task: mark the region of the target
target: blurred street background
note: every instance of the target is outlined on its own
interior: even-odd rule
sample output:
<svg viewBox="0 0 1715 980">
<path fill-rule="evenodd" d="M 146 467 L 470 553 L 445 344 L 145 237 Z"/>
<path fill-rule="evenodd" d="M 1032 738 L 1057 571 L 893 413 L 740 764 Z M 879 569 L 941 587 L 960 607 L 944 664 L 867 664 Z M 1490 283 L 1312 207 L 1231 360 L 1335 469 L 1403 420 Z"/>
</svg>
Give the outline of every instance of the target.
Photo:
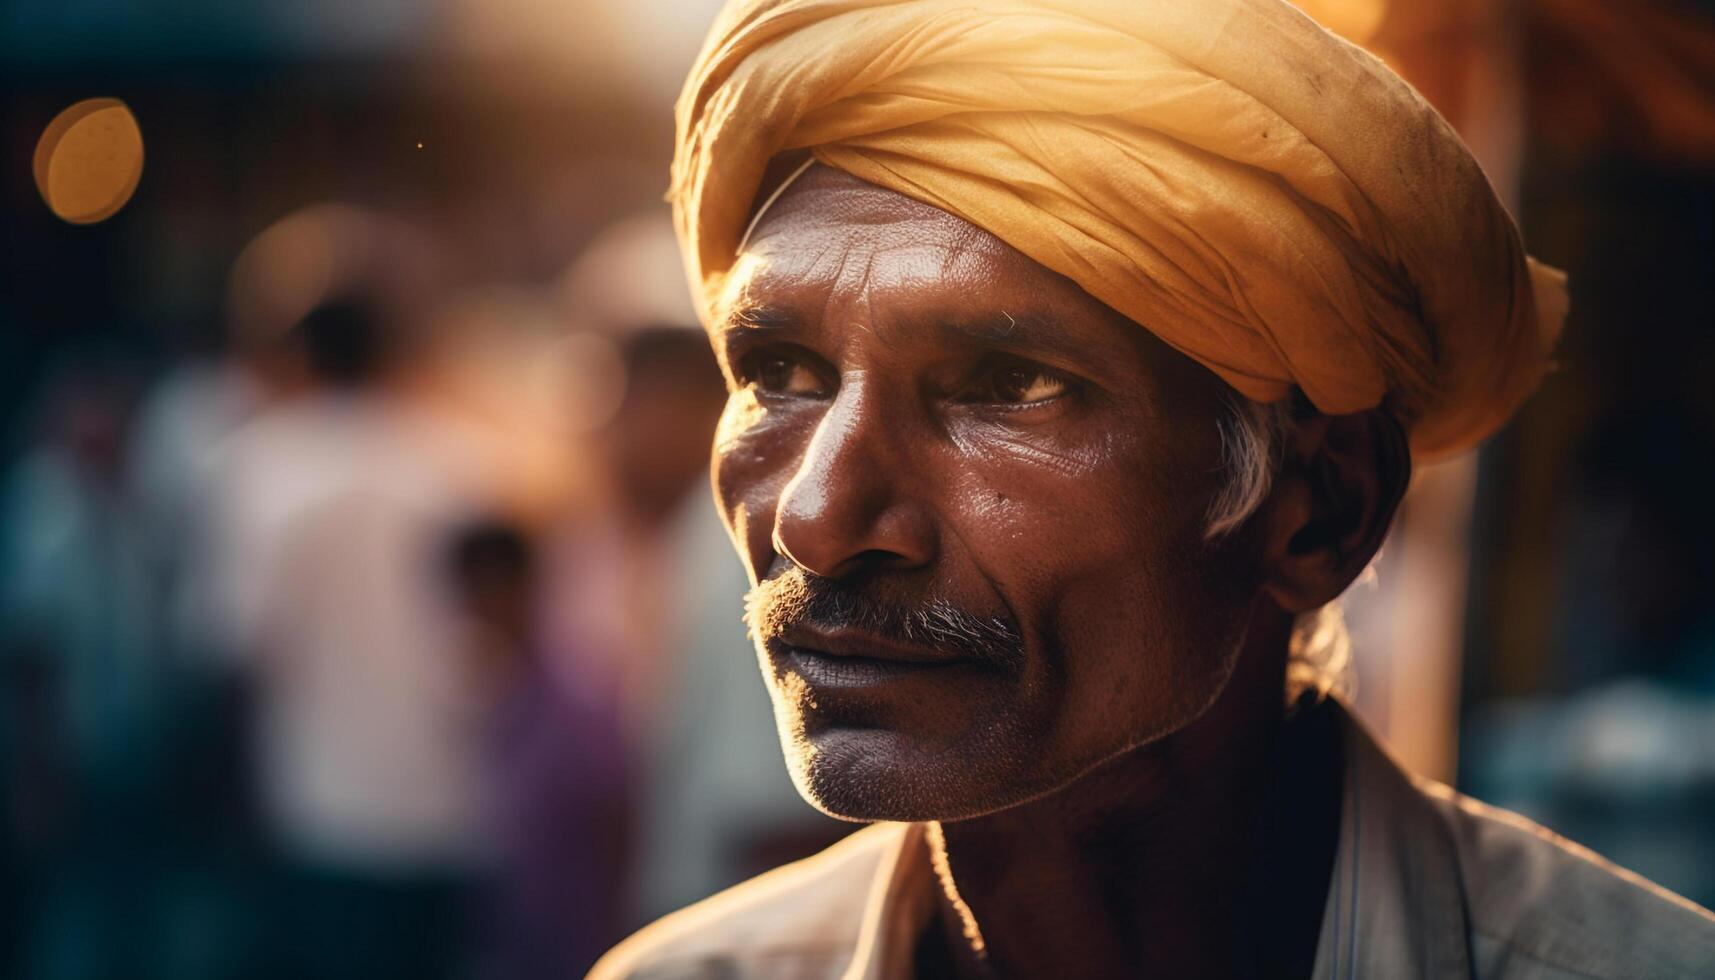
<svg viewBox="0 0 1715 980">
<path fill-rule="evenodd" d="M 712 0 L 0 0 L 0 147 L 4 147 L 0 282 L 0 976 L 39 980 L 366 977 L 578 978 L 602 950 L 651 918 L 831 842 L 851 828 L 814 813 L 790 788 L 740 613 L 745 581 L 707 496 L 705 454 L 725 392 L 692 313 L 663 203 L 676 90 L 718 5 Z M 1532 253 L 1570 272 L 1575 303 L 1555 372 L 1518 420 L 1480 453 L 1421 471 L 1376 569 L 1348 595 L 1359 711 L 1414 768 L 1530 817 L 1706 905 L 1715 905 L 1715 48 L 1711 0 L 1305 0 L 1306 11 L 1386 57 L 1456 124 L 1520 218 Z"/>
</svg>

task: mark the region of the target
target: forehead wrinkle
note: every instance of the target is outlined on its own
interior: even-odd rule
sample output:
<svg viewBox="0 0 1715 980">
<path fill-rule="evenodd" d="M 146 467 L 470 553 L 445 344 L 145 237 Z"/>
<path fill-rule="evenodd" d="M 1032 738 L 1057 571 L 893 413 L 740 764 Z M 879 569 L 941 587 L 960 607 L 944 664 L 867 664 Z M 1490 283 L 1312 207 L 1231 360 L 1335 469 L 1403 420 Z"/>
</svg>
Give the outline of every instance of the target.
<svg viewBox="0 0 1715 980">
<path fill-rule="evenodd" d="M 902 290 L 899 283 L 877 282 L 877 263 L 888 256 L 920 250 L 926 245 L 939 250 L 943 245 L 915 240 L 893 244 L 874 245 L 845 251 L 845 265 L 850 266 L 854 252 L 862 251 L 863 269 L 849 276 L 844 275 L 834 284 L 829 297 L 830 308 L 839 298 L 841 293 L 849 291 L 853 301 L 852 308 L 842 322 L 827 320 L 827 326 L 835 331 L 853 328 L 870 334 L 889 347 L 898 347 L 915 334 L 900 317 L 887 315 L 885 310 L 878 312 L 878 291 L 885 297 L 896 292 L 907 298 L 918 296 L 918 290 L 907 284 Z M 905 321 L 913 319 L 907 314 Z"/>
<path fill-rule="evenodd" d="M 975 226 L 957 219 L 949 219 L 949 222 L 936 222 L 940 224 L 951 224 L 951 241 L 944 246 L 946 253 L 940 270 L 943 277 L 951 278 L 954 273 L 954 266 L 962 261 L 981 262 L 985 259 L 1005 254 L 1006 246 L 991 234 Z"/>
<path fill-rule="evenodd" d="M 838 248 L 830 243 L 823 243 L 812 252 L 806 253 L 809 260 L 808 267 L 798 277 L 813 284 L 825 279 L 831 282 L 837 282 L 841 274 L 848 256 L 848 250 Z"/>
<path fill-rule="evenodd" d="M 815 279 L 817 270 L 834 250 L 825 245 L 812 251 L 797 253 L 809 262 L 808 270 L 781 269 L 781 256 L 753 241 L 739 256 L 712 311 L 711 333 L 726 334 L 761 328 L 770 329 L 802 328 L 808 324 L 792 308 L 792 304 L 776 302 L 768 295 L 771 290 L 790 285 L 794 280 Z"/>
<path fill-rule="evenodd" d="M 749 292 L 766 294 L 776 288 L 823 290 L 821 328 L 835 335 L 861 329 L 895 345 L 906 336 L 893 328 L 910 325 L 912 337 L 968 346 L 972 343 L 1047 351 L 1075 358 L 1123 356 L 1125 345 L 1097 330 L 1072 329 L 1066 318 L 1085 320 L 1083 304 L 1072 302 L 1067 310 L 1024 312 L 1016 304 L 1028 303 L 1029 283 L 1005 291 L 1015 295 L 988 297 L 990 309 L 974 316 L 954 296 L 940 294 L 964 281 L 999 276 L 1013 250 L 993 234 L 956 217 L 878 189 L 795 184 L 779 199 L 755 229 L 744 253 L 754 258 Z M 882 263 L 904 253 L 916 253 L 916 260 Z M 932 307 L 944 303 L 950 308 L 938 315 Z"/>
<path fill-rule="evenodd" d="M 866 299 L 864 285 L 868 280 L 871 270 L 868 261 L 862 270 L 853 271 L 853 250 L 829 245 L 821 249 L 812 267 L 813 274 L 822 266 L 824 256 L 830 260 L 832 268 L 828 274 L 818 274 L 808 277 L 813 288 L 824 290 L 819 321 L 820 327 L 825 335 L 839 336 L 845 331 L 845 324 L 835 322 L 850 302 L 851 280 L 857 278 L 856 295 L 859 303 Z"/>
<path fill-rule="evenodd" d="M 742 293 L 760 308 L 770 305 L 768 294 L 776 289 L 802 288 L 821 293 L 821 318 L 807 317 L 801 327 L 817 326 L 833 334 L 858 329 L 895 343 L 904 336 L 893 329 L 897 318 L 914 325 L 923 320 L 908 309 L 889 312 L 889 307 L 904 300 L 907 304 L 925 294 L 924 283 L 944 279 L 950 252 L 958 251 L 948 243 L 912 236 L 909 240 L 879 242 L 866 235 L 858 235 L 857 243 L 837 242 L 806 250 L 781 249 L 781 261 L 767 256 L 768 248 L 752 266 L 757 270 Z M 885 262 L 890 257 L 927 251 L 940 254 L 930 275 L 912 274 L 909 259 L 891 269 Z"/>
</svg>

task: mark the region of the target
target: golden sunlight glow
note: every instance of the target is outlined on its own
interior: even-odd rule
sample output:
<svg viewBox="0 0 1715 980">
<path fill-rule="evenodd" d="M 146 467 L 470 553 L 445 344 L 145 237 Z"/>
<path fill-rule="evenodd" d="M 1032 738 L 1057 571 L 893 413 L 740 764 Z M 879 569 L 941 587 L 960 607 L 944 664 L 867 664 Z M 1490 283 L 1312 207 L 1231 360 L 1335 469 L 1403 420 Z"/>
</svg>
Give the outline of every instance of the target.
<svg viewBox="0 0 1715 980">
<path fill-rule="evenodd" d="M 981 957 L 986 957 L 986 944 L 973 911 L 959 892 L 948 860 L 943 830 L 939 821 L 932 821 L 928 825 L 931 861 L 944 893 L 960 919 L 962 933 L 974 953 Z"/>
<path fill-rule="evenodd" d="M 33 164 L 35 182 L 45 203 L 60 219 L 73 224 L 94 224 L 113 216 L 130 200 L 140 181 L 144 160 L 143 140 L 136 119 L 123 102 L 112 98 L 95 98 L 78 102 L 64 110 L 49 123 L 37 144 Z"/>
<path fill-rule="evenodd" d="M 1365 44 L 1373 38 L 1386 17 L 1389 5 L 1388 0 L 1294 0 L 1296 6 L 1328 29 L 1357 44 Z"/>
<path fill-rule="evenodd" d="M 798 675 L 788 672 L 771 673 L 776 682 L 770 691 L 776 723 L 783 733 L 782 746 L 788 773 L 799 794 L 808 801 L 816 797 L 809 776 L 819 751 L 807 735 L 804 719 L 806 711 L 815 710 L 816 703 L 806 681 Z M 763 656 L 763 670 L 770 670 Z"/>
<path fill-rule="evenodd" d="M 717 425 L 714 442 L 717 451 L 728 451 L 766 416 L 767 412 L 752 390 L 746 389 L 731 394 Z"/>
</svg>

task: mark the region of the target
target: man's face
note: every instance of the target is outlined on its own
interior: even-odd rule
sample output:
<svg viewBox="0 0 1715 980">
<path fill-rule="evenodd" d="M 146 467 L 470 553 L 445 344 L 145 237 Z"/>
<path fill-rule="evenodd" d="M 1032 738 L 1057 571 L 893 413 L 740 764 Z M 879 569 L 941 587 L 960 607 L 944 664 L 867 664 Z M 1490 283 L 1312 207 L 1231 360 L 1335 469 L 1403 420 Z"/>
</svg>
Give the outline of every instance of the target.
<svg viewBox="0 0 1715 980">
<path fill-rule="evenodd" d="M 1256 559 L 1241 537 L 1215 544 L 1205 538 L 1208 511 L 1223 478 L 1218 430 L 1222 382 L 1062 278 L 961 219 L 821 166 L 792 185 L 760 222 L 731 276 L 712 339 L 732 391 L 715 439 L 715 496 L 755 584 L 748 611 L 793 778 L 807 798 L 831 814 L 857 819 L 957 819 L 1008 807 L 1064 786 L 1101 762 L 1182 728 L 1208 707 L 1230 676 L 1257 585 Z"/>
</svg>

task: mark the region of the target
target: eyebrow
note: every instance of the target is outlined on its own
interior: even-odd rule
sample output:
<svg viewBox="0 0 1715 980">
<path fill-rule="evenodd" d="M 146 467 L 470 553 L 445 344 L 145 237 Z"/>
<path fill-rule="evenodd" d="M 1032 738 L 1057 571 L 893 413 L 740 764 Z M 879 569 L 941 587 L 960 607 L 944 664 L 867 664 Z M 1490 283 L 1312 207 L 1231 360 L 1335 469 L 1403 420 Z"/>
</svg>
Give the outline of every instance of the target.
<svg viewBox="0 0 1715 980">
<path fill-rule="evenodd" d="M 1024 352 L 1036 351 L 1065 356 L 1087 355 L 1091 348 L 1090 343 L 1067 330 L 1062 320 L 1050 313 L 1034 310 L 1002 310 L 973 317 L 943 317 L 934 319 L 935 328 L 943 342 L 955 344 L 974 343 L 1004 347 Z"/>
<path fill-rule="evenodd" d="M 932 332 L 938 342 L 947 346 L 977 345 L 1003 347 L 1023 354 L 1038 353 L 1066 358 L 1089 357 L 1094 347 L 1089 338 L 1076 336 L 1066 328 L 1061 318 L 1051 313 L 1033 309 L 999 309 L 977 315 L 925 314 L 900 325 L 900 329 L 925 329 Z M 717 321 L 716 332 L 730 336 L 754 331 L 765 332 L 797 330 L 806 326 L 805 320 L 790 309 L 765 303 L 736 305 Z"/>
<path fill-rule="evenodd" d="M 718 332 L 725 333 L 747 330 L 776 330 L 793 328 L 801 325 L 801 319 L 789 310 L 782 307 L 765 304 L 747 304 L 732 308 L 716 321 Z"/>
</svg>

